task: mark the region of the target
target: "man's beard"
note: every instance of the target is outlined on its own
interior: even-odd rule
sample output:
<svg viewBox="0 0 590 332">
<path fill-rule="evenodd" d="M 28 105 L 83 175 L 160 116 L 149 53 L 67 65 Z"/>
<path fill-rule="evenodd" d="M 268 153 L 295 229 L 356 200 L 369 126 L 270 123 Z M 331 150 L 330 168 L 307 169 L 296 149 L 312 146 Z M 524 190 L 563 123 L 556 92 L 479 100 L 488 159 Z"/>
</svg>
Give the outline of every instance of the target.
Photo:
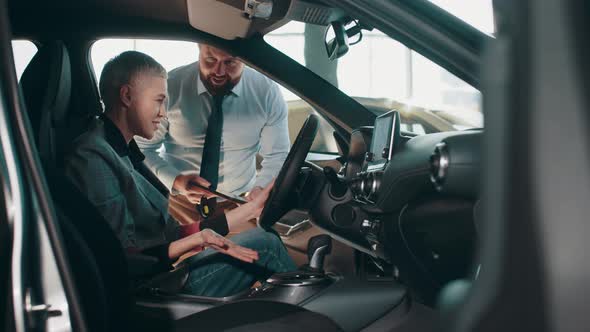
<svg viewBox="0 0 590 332">
<path fill-rule="evenodd" d="M 235 86 L 239 80 L 239 77 L 234 83 L 228 75 L 226 81 L 222 86 L 213 85 L 211 78 L 212 75 L 208 75 L 204 80 L 202 73 L 201 73 L 200 77 L 207 90 L 213 95 L 226 95 L 230 93 L 231 91 Z"/>
</svg>

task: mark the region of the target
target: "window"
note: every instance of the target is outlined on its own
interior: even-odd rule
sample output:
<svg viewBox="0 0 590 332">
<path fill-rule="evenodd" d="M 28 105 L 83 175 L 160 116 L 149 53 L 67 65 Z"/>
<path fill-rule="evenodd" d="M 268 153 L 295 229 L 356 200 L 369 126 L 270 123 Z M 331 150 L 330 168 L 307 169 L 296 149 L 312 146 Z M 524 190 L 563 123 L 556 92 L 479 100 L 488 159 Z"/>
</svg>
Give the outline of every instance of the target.
<svg viewBox="0 0 590 332">
<path fill-rule="evenodd" d="M 197 60 L 199 52 L 198 46 L 195 42 L 161 40 L 134 39 L 103 39 L 94 43 L 91 50 L 91 55 L 92 63 L 97 80 L 99 82 L 102 69 L 108 60 L 125 51 L 134 50 L 147 54 L 151 56 L 164 66 L 167 72 L 177 67 L 191 63 Z"/>
<path fill-rule="evenodd" d="M 372 31 L 363 31 L 363 38 L 361 42 L 351 47 L 346 55 L 335 61 L 329 61 L 324 49 L 324 27 L 296 22 L 290 22 L 279 29 L 265 36 L 265 40 L 271 45 L 307 67 L 345 93 L 354 98 L 368 109 L 377 114 L 386 112 L 392 109 L 400 110 L 402 129 L 419 134 L 483 127 L 483 117 L 481 111 L 481 94 L 475 89 L 424 57 L 401 44 L 376 29 Z M 290 96 L 296 100 L 295 95 Z"/>
<path fill-rule="evenodd" d="M 198 44 L 193 42 L 162 40 L 134 39 L 103 39 L 94 43 L 91 50 L 92 63 L 97 80 L 99 82 L 102 69 L 108 60 L 121 53 L 128 50 L 136 50 L 150 55 L 164 66 L 167 71 L 193 62 L 198 59 L 199 51 Z M 292 144 L 302 125 L 308 114 L 315 111 L 305 102 L 286 89 L 279 85 L 289 108 L 289 131 Z M 321 132 L 316 138 L 312 147 L 312 151 L 316 152 L 331 153 L 337 153 L 337 148 L 334 140 L 332 137 L 332 130 L 328 123 L 322 119 L 320 124 Z"/>
<path fill-rule="evenodd" d="M 490 34 L 495 33 L 494 24 L 494 17 L 493 13 L 492 0 L 472 0 L 468 1 L 462 0 L 429 0 L 429 1 L 478 29 L 483 32 Z"/>
<path fill-rule="evenodd" d="M 15 69 L 19 81 L 25 69 L 36 53 L 38 49 L 34 43 L 28 40 L 13 40 L 12 42 L 13 56 L 14 54 Z"/>
</svg>

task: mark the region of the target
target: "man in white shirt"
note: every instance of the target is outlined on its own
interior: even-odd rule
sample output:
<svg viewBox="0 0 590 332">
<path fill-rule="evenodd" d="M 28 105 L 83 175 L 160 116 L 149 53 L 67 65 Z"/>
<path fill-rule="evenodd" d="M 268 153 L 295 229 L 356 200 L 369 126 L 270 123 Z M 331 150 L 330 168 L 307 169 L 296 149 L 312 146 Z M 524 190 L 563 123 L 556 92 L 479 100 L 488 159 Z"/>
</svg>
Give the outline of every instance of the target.
<svg viewBox="0 0 590 332">
<path fill-rule="evenodd" d="M 199 203 L 202 194 L 191 186 L 191 182 L 202 183 L 201 176 L 219 190 L 235 194 L 249 193 L 253 199 L 278 173 L 288 153 L 290 145 L 287 120 L 287 106 L 277 85 L 265 76 L 246 66 L 236 58 L 223 51 L 201 43 L 199 61 L 173 70 L 169 73 L 168 84 L 169 106 L 167 119 L 162 120 L 152 140 L 136 138 L 138 144 L 145 156 L 147 165 L 171 191 L 172 195 L 181 194 L 171 201 L 171 214 L 176 206 L 186 214 L 195 208 L 184 203 Z M 256 153 L 263 157 L 262 168 L 256 175 Z M 220 132 L 211 134 L 207 129 L 210 121 L 214 121 Z M 203 155 L 208 135 L 209 155 L 213 154 L 203 164 Z M 188 223 L 197 215 L 181 217 L 177 214 L 177 218 Z M 215 110 L 221 110 L 220 115 L 213 120 Z M 206 174 L 203 166 L 208 163 Z"/>
</svg>

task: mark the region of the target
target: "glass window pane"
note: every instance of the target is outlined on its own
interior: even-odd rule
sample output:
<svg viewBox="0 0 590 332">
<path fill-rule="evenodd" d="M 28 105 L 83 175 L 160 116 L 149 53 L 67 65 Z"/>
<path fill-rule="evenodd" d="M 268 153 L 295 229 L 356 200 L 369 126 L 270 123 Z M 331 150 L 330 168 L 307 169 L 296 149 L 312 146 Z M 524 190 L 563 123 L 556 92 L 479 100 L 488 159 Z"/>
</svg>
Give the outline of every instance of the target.
<svg viewBox="0 0 590 332">
<path fill-rule="evenodd" d="M 12 46 L 14 58 L 16 74 L 19 81 L 25 69 L 36 53 L 38 49 L 34 43 L 28 40 L 12 40 Z"/>
<path fill-rule="evenodd" d="M 365 33 L 362 42 L 351 47 L 348 53 L 338 61 L 338 87 L 344 92 L 351 96 L 378 98 L 392 98 L 397 99 L 406 97 L 408 93 L 406 64 L 407 60 L 406 48 L 401 44 L 392 40 L 381 32 L 374 30 L 374 32 Z"/>
<path fill-rule="evenodd" d="M 289 54 L 293 54 L 294 58 L 293 59 L 301 63 L 304 61 L 304 41 L 303 30 L 304 24 L 296 22 L 299 24 L 294 24 L 295 28 L 291 27 L 291 24 L 286 24 L 284 32 L 281 27 L 281 32 L 279 33 L 268 35 L 267 40 L 272 40 L 272 45 L 278 45 L 277 48 L 281 50 L 287 50 Z M 289 90 L 281 86 L 280 87 L 286 101 L 300 100 L 300 98 Z M 292 32 L 300 30 L 302 32 Z"/>
<path fill-rule="evenodd" d="M 197 43 L 182 41 L 160 40 L 130 39 L 103 39 L 94 43 L 91 50 L 91 57 L 93 66 L 97 81 L 99 81 L 102 69 L 108 60 L 125 51 L 133 50 L 142 52 L 148 54 L 164 66 L 165 69 L 169 71 L 177 67 L 194 62 L 198 59 L 199 52 Z"/>
<path fill-rule="evenodd" d="M 483 32 L 488 34 L 492 34 L 495 32 L 494 23 L 494 18 L 492 0 L 471 0 L 467 1 L 463 0 L 429 0 L 434 4 L 454 15 Z"/>
<path fill-rule="evenodd" d="M 454 76 L 438 65 L 377 30 L 363 32 L 363 37 L 360 43 L 350 46 L 348 53 L 333 62 L 327 61 L 325 50 L 318 49 L 304 54 L 304 46 L 324 48 L 323 34 L 309 34 L 307 28 L 301 29 L 302 23 L 292 22 L 264 37 L 267 42 L 282 52 L 323 77 L 343 92 L 354 98 L 374 113 L 383 113 L 393 109 L 400 111 L 403 129 L 418 134 L 472 128 L 483 126 L 483 117 L 481 113 L 481 96 L 480 92 Z M 318 40 L 306 42 L 306 38 L 322 38 Z M 290 99 L 297 98 L 294 94 L 288 93 Z"/>
</svg>

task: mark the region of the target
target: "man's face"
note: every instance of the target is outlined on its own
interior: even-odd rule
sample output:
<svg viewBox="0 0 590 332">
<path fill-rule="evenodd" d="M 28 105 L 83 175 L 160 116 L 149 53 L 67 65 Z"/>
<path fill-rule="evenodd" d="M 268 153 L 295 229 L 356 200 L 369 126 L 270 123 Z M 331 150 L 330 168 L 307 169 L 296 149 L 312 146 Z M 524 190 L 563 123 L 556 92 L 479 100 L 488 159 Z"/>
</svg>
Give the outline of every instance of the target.
<svg viewBox="0 0 590 332">
<path fill-rule="evenodd" d="M 243 72 L 244 64 L 232 56 L 223 51 L 208 45 L 200 44 L 199 65 L 200 77 L 209 92 L 214 95 L 219 94 L 227 94 L 239 81 Z"/>
<path fill-rule="evenodd" d="M 165 78 L 151 74 L 141 73 L 134 78 L 129 86 L 130 102 L 127 122 L 133 135 L 137 135 L 148 139 L 152 138 L 166 112 L 167 82 Z"/>
</svg>

